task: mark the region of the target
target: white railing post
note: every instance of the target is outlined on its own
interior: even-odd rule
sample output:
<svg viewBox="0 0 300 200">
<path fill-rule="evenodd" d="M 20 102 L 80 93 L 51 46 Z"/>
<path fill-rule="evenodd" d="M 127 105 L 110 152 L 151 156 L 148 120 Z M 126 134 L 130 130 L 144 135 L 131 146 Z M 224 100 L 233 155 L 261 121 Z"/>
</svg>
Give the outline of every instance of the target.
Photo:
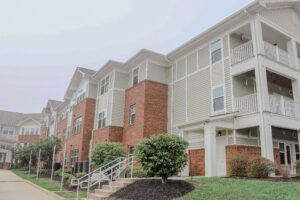
<svg viewBox="0 0 300 200">
<path fill-rule="evenodd" d="M 284 99 L 282 95 L 280 98 L 281 114 L 284 115 L 285 115 L 285 110 Z"/>
</svg>

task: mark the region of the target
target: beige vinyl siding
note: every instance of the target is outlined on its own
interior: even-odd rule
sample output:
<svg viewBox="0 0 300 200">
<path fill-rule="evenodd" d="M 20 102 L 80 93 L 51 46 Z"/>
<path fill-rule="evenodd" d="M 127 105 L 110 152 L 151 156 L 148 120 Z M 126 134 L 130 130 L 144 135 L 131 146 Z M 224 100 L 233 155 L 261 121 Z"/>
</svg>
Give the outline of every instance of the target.
<svg viewBox="0 0 300 200">
<path fill-rule="evenodd" d="M 132 74 L 132 70 L 131 70 L 128 75 L 128 84 L 127 82 L 128 88 L 129 88 L 133 86 L 133 79 L 132 81 L 133 77 Z"/>
<path fill-rule="evenodd" d="M 211 97 L 210 76 L 210 72 L 208 68 L 204 70 L 196 73 L 188 77 L 187 86 L 188 90 L 187 93 L 188 99 L 187 97 L 188 105 L 188 117 L 189 121 L 201 120 L 205 119 L 209 117 L 211 112 Z"/>
<path fill-rule="evenodd" d="M 204 148 L 204 135 L 203 131 L 192 131 L 187 133 L 187 141 L 189 142 L 189 146 L 188 149 L 192 150 L 196 149 L 200 149 Z"/>
<path fill-rule="evenodd" d="M 167 79 L 167 83 L 171 83 L 173 81 L 172 78 L 172 72 L 173 68 L 172 67 L 168 67 L 167 69 L 166 67 L 166 72 L 167 76 L 166 74 Z"/>
<path fill-rule="evenodd" d="M 177 124 L 184 123 L 186 120 L 186 105 L 185 88 L 185 84 L 186 78 L 175 83 L 174 84 L 173 104 L 173 124 Z"/>
<path fill-rule="evenodd" d="M 297 37 L 300 37 L 300 18 L 295 11 L 291 8 L 284 8 L 280 9 L 272 9 L 260 12 L 259 15 L 260 15 L 265 18 L 280 26 L 284 29 L 286 30 Z"/>
<path fill-rule="evenodd" d="M 173 76 L 172 74 L 173 80 L 171 81 L 176 81 L 177 79 L 176 65 L 177 64 L 173 64 L 172 69 Z"/>
<path fill-rule="evenodd" d="M 148 65 L 148 78 L 146 79 L 150 80 L 166 84 L 168 83 L 168 79 L 167 68 L 162 66 L 157 65 L 153 63 L 149 62 Z"/>
<path fill-rule="evenodd" d="M 111 72 L 108 74 L 109 78 L 109 89 L 113 88 L 113 86 L 114 74 L 115 73 Z M 105 77 L 106 77 L 106 76 L 105 75 Z"/>
<path fill-rule="evenodd" d="M 227 60 L 224 60 L 224 65 L 225 81 L 225 86 L 226 92 L 225 90 L 226 98 L 226 108 L 227 112 L 231 112 L 232 110 L 232 93 L 231 80 L 230 67 L 229 63 L 229 59 L 225 59 Z"/>
<path fill-rule="evenodd" d="M 177 62 L 177 79 L 179 79 L 185 76 L 186 75 L 185 70 L 186 63 L 186 59 L 183 59 Z"/>
<path fill-rule="evenodd" d="M 195 72 L 197 69 L 197 52 L 196 52 L 188 56 L 187 57 L 187 74 L 189 74 Z"/>
<path fill-rule="evenodd" d="M 125 93 L 124 91 L 114 90 L 113 93 L 113 99 L 112 114 L 112 118 L 111 125 L 114 126 L 123 126 L 124 114 L 125 95 Z"/>
<path fill-rule="evenodd" d="M 128 74 L 123 73 L 119 72 L 115 72 L 115 80 L 114 87 L 117 88 L 121 89 L 125 89 L 127 88 L 128 80 Z"/>
<path fill-rule="evenodd" d="M 106 125 L 111 125 L 111 115 L 112 115 L 111 111 L 111 107 L 113 102 L 112 101 L 113 90 L 111 90 L 107 93 L 108 95 L 108 103 L 106 109 L 107 107 L 107 116 Z M 101 112 L 101 110 L 98 111 Z"/>
<path fill-rule="evenodd" d="M 238 137 L 237 135 L 236 141 L 237 145 L 241 145 L 254 146 L 258 146 L 258 139 L 252 138 L 246 138 Z"/>
<path fill-rule="evenodd" d="M 228 36 L 224 36 L 226 37 L 223 37 L 223 52 L 224 58 L 228 57 L 229 55 L 228 39 Z"/>
<path fill-rule="evenodd" d="M 203 48 L 198 51 L 198 64 L 199 68 L 202 68 L 208 66 L 210 63 L 210 57 L 209 52 L 210 54 L 209 46 L 207 46 Z"/>
<path fill-rule="evenodd" d="M 216 86 L 220 85 L 224 83 L 223 78 L 223 66 L 222 62 L 218 62 L 218 63 L 213 65 L 212 68 L 212 85 L 213 87 Z"/>
</svg>

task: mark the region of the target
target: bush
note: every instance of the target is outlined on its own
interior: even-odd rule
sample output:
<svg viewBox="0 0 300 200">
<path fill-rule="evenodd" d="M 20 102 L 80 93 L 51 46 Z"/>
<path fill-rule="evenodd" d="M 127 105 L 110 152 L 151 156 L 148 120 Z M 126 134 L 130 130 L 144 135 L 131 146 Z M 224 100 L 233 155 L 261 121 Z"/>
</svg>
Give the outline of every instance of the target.
<svg viewBox="0 0 300 200">
<path fill-rule="evenodd" d="M 48 174 L 50 172 L 46 169 L 39 169 L 39 174 Z"/>
<path fill-rule="evenodd" d="M 247 169 L 247 174 L 249 177 L 264 178 L 268 177 L 270 173 L 274 170 L 274 166 L 272 162 L 269 160 L 265 158 L 261 157 L 257 157 L 250 160 Z"/>
<path fill-rule="evenodd" d="M 230 160 L 228 164 L 229 164 L 229 171 L 231 176 L 247 177 L 247 168 L 248 162 L 246 157 L 240 156 L 235 156 Z"/>
<path fill-rule="evenodd" d="M 277 174 L 281 175 L 282 177 L 286 178 L 290 176 L 290 171 L 289 166 L 283 165 L 276 165 L 275 168 L 275 175 L 277 171 Z"/>
<path fill-rule="evenodd" d="M 76 173 L 76 178 L 80 178 L 88 174 L 85 172 L 79 172 L 81 173 Z"/>
<path fill-rule="evenodd" d="M 98 168 L 118 158 L 119 157 L 125 157 L 126 155 L 124 148 L 124 146 L 120 143 L 112 143 L 104 142 L 106 143 L 97 144 L 93 150 L 92 153 L 92 164 L 94 168 Z"/>
<path fill-rule="evenodd" d="M 187 147 L 188 147 L 188 143 L 178 136 L 174 135 L 162 134 L 157 136 L 152 136 L 148 139 L 143 139 L 137 146 L 135 153 L 138 161 L 141 165 L 144 170 L 153 172 L 155 176 L 156 175 L 162 177 L 162 182 L 166 184 L 167 178 L 178 173 L 183 170 L 183 168 L 187 165 L 188 159 L 188 155 L 186 151 Z"/>
<path fill-rule="evenodd" d="M 69 186 L 70 187 L 75 187 L 71 185 L 71 180 L 76 178 L 75 177 L 75 176 L 71 174 L 65 173 L 64 175 L 64 179 L 67 183 Z"/>
<path fill-rule="evenodd" d="M 61 177 L 62 171 L 62 169 L 59 169 L 54 172 L 54 176 L 58 176 Z M 64 172 L 64 174 L 71 174 L 71 170 L 67 169 L 65 169 Z"/>
<path fill-rule="evenodd" d="M 297 160 L 295 165 L 296 169 L 296 170 L 300 170 L 300 160 Z"/>
<path fill-rule="evenodd" d="M 141 167 L 134 167 L 133 170 L 133 175 L 132 177 L 137 178 L 150 177 L 150 174 L 145 170 Z M 131 167 L 129 167 L 126 171 L 125 177 L 126 176 L 128 178 L 130 178 L 131 176 Z"/>
</svg>

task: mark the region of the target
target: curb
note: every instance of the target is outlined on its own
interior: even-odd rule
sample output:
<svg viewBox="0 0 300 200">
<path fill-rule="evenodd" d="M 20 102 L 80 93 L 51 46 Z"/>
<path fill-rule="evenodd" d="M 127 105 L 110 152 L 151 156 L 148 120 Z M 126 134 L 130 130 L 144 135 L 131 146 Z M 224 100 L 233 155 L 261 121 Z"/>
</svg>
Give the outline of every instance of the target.
<svg viewBox="0 0 300 200">
<path fill-rule="evenodd" d="M 51 191 L 45 189 L 27 180 L 23 179 L 24 181 L 25 182 L 42 191 L 48 195 L 60 200 L 67 200 L 67 199 L 60 196 Z"/>
</svg>

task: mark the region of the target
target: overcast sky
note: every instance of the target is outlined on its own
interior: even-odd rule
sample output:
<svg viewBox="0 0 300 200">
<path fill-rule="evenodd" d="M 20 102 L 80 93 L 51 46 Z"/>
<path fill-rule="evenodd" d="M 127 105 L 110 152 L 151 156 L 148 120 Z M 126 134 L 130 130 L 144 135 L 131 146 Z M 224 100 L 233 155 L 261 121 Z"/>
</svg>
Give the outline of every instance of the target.
<svg viewBox="0 0 300 200">
<path fill-rule="evenodd" d="M 41 112 L 48 99 L 62 100 L 68 85 L 77 66 L 98 70 L 107 60 L 112 59 L 119 61 L 125 61 L 142 48 L 149 49 L 161 53 L 166 54 L 174 49 L 240 9 L 253 1 L 251 0 L 228 0 L 224 1 L 216 0 L 46 0 L 5 0 L 0 0 L 0 92 L 0 110 L 5 110 L 28 113 Z"/>
</svg>

